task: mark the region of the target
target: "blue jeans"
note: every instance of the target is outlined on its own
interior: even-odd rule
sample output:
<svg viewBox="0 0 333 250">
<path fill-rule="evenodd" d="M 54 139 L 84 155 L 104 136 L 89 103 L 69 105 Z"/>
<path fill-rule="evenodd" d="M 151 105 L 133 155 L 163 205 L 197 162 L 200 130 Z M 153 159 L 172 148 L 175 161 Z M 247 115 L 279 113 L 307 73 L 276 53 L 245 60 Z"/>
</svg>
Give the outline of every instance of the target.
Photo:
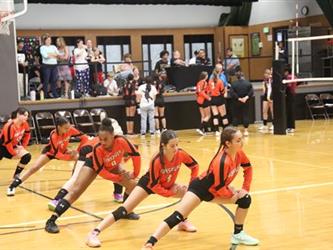
<svg viewBox="0 0 333 250">
<path fill-rule="evenodd" d="M 54 98 L 57 98 L 58 96 L 56 88 L 57 72 L 57 65 L 49 65 L 43 64 L 41 70 L 42 68 L 43 82 L 43 90 L 46 97 L 48 93 L 48 84 L 52 85 L 51 86 L 51 91 Z"/>
<path fill-rule="evenodd" d="M 145 134 L 147 130 L 147 119 L 148 117 L 149 127 L 149 132 L 152 134 L 156 133 L 155 132 L 155 128 L 154 111 L 154 104 L 144 107 L 141 107 L 140 105 L 141 117 L 141 134 Z"/>
</svg>

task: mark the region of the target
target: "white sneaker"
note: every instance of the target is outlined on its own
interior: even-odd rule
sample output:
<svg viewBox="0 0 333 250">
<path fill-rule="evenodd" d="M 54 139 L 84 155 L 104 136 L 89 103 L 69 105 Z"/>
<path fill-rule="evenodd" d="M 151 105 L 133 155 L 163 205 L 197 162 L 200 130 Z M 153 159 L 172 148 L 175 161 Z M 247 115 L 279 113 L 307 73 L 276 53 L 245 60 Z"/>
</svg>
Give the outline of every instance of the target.
<svg viewBox="0 0 333 250">
<path fill-rule="evenodd" d="M 257 245 L 259 244 L 259 240 L 246 234 L 244 231 L 241 231 L 241 232 L 237 234 L 233 234 L 231 238 L 231 243 L 236 245 L 240 244 L 252 246 Z"/>
<path fill-rule="evenodd" d="M 216 136 L 220 136 L 221 133 L 218 131 L 216 131 L 215 134 Z"/>
<path fill-rule="evenodd" d="M 245 137 L 249 136 L 249 133 L 246 129 L 243 134 Z"/>
<path fill-rule="evenodd" d="M 263 131 L 264 130 L 268 130 L 268 127 L 265 125 L 263 125 L 259 127 L 258 130 Z"/>
<path fill-rule="evenodd" d="M 16 188 L 12 188 L 8 187 L 7 192 L 7 196 L 14 196 L 15 194 Z"/>
<path fill-rule="evenodd" d="M 158 129 L 155 131 L 156 135 L 160 135 L 161 133 L 159 129 Z"/>
<path fill-rule="evenodd" d="M 285 131 L 288 133 L 294 133 L 295 131 L 295 129 L 289 128 Z"/>
<path fill-rule="evenodd" d="M 96 232 L 94 231 L 90 233 L 89 234 L 86 241 L 86 245 L 88 245 L 90 247 L 100 247 L 101 245 L 101 243 Z"/>
<path fill-rule="evenodd" d="M 274 129 L 274 125 L 271 125 L 269 128 L 270 131 L 273 131 Z"/>
<path fill-rule="evenodd" d="M 206 134 L 200 129 L 196 129 L 196 133 L 197 131 L 200 135 L 204 136 Z"/>
</svg>

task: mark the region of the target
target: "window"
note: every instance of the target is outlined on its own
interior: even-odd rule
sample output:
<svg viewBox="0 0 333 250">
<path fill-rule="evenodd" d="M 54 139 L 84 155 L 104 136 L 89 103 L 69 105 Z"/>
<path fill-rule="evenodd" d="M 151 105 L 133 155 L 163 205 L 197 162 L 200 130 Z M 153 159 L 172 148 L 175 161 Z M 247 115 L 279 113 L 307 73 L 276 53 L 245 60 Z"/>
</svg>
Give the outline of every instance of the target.
<svg viewBox="0 0 333 250">
<path fill-rule="evenodd" d="M 104 72 L 109 72 L 113 70 L 113 65 L 111 64 L 119 64 L 123 59 L 123 55 L 127 53 L 131 53 L 130 38 L 130 36 L 113 36 L 109 37 L 97 37 L 97 41 L 98 47 L 102 52 L 105 57 L 107 63 L 104 67 Z"/>
<path fill-rule="evenodd" d="M 214 35 L 185 35 L 184 38 L 185 57 L 185 61 L 188 63 L 190 59 L 194 56 L 194 51 L 202 49 L 204 49 L 206 52 L 207 57 L 211 59 L 213 64 L 214 64 Z"/>
<path fill-rule="evenodd" d="M 173 36 L 142 36 L 142 50 L 143 56 L 142 56 L 144 63 L 144 74 L 145 76 L 151 74 L 151 73 L 154 69 L 155 65 L 158 60 L 160 60 L 160 52 L 163 50 L 167 50 L 172 56 L 173 46 Z"/>
</svg>

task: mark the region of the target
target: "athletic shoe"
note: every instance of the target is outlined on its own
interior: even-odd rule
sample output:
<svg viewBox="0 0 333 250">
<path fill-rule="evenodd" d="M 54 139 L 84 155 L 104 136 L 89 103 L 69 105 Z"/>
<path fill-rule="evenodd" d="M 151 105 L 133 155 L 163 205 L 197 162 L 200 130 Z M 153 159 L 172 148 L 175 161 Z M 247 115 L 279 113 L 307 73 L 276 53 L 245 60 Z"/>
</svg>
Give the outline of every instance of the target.
<svg viewBox="0 0 333 250">
<path fill-rule="evenodd" d="M 59 233 L 59 229 L 55 222 L 56 221 L 54 221 L 50 219 L 46 222 L 45 228 L 45 232 L 46 231 L 49 233 L 56 234 L 54 233 Z"/>
<path fill-rule="evenodd" d="M 204 133 L 201 129 L 196 129 L 196 133 L 197 131 L 200 135 L 204 136 L 205 135 L 205 131 Z"/>
<path fill-rule="evenodd" d="M 101 243 L 99 239 L 98 240 L 98 235 L 96 231 L 91 231 L 93 232 L 90 232 L 88 236 L 86 241 L 86 245 L 88 245 L 90 247 L 100 247 L 101 245 Z"/>
<path fill-rule="evenodd" d="M 231 238 L 231 243 L 234 244 L 240 244 L 252 246 L 257 245 L 259 244 L 259 240 L 248 235 L 243 231 L 241 231 L 241 232 L 237 234 L 233 234 Z"/>
<path fill-rule="evenodd" d="M 14 196 L 15 194 L 16 188 L 12 188 L 8 187 L 7 190 L 7 196 Z"/>
<path fill-rule="evenodd" d="M 243 134 L 246 138 L 247 137 L 249 136 L 249 133 L 246 129 Z"/>
<path fill-rule="evenodd" d="M 295 131 L 295 129 L 289 128 L 285 131 L 288 133 L 294 133 Z"/>
<path fill-rule="evenodd" d="M 142 250 L 153 250 L 153 246 L 149 243 L 145 244 L 141 249 Z"/>
<path fill-rule="evenodd" d="M 264 125 L 261 126 L 257 129 L 260 131 L 267 131 L 268 129 L 268 127 Z"/>
<path fill-rule="evenodd" d="M 121 194 L 116 193 L 112 194 L 114 195 L 114 201 L 118 203 L 122 203 L 123 201 L 123 195 Z"/>
<path fill-rule="evenodd" d="M 59 201 L 57 200 L 51 200 L 48 204 L 48 209 L 51 211 L 55 211 L 55 209 Z"/>
<path fill-rule="evenodd" d="M 269 128 L 270 131 L 273 131 L 274 129 L 274 125 L 271 125 Z"/>
<path fill-rule="evenodd" d="M 158 137 L 161 133 L 159 129 L 158 128 L 155 132 L 157 136 L 158 134 Z"/>
<path fill-rule="evenodd" d="M 179 222 L 178 229 L 179 231 L 194 232 L 198 231 L 197 230 L 196 227 L 195 227 L 187 220 L 184 221 L 180 223 Z"/>
<path fill-rule="evenodd" d="M 220 136 L 221 133 L 218 131 L 216 131 L 215 134 L 216 136 Z"/>
<path fill-rule="evenodd" d="M 133 212 L 129 213 L 127 215 L 124 219 L 133 220 L 139 220 L 140 219 L 140 215 L 136 214 Z"/>
</svg>

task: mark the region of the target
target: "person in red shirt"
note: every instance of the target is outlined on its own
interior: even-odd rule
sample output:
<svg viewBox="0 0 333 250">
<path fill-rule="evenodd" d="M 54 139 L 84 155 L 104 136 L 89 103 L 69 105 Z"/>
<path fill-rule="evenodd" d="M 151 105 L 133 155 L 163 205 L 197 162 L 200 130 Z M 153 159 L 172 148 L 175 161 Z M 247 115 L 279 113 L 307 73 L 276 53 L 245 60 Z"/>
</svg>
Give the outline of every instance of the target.
<svg viewBox="0 0 333 250">
<path fill-rule="evenodd" d="M 91 247 L 97 247 L 101 245 L 98 235 L 104 230 L 119 220 L 122 219 L 145 199 L 151 194 L 157 194 L 166 197 L 182 198 L 186 192 L 188 187 L 187 185 L 177 184 L 176 180 L 182 163 L 186 165 L 191 171 L 191 176 L 190 181 L 197 177 L 199 167 L 197 162 L 187 153 L 178 147 L 178 143 L 179 141 L 175 132 L 171 130 L 165 130 L 161 135 L 159 152 L 155 154 L 151 161 L 149 170 L 145 175 L 141 177 L 137 185 L 131 193 L 126 202 L 111 213 L 91 232 L 89 234 L 86 244 Z M 195 232 L 197 229 L 186 220 L 177 227 L 181 230 L 191 232 Z"/>
<path fill-rule="evenodd" d="M 215 69 L 213 72 L 212 78 L 209 80 L 209 84 L 211 91 L 211 107 L 213 115 L 213 123 L 216 136 L 220 136 L 219 127 L 219 115 L 221 116 L 222 122 L 222 127 L 223 129 L 228 126 L 228 120 L 226 114 L 226 102 L 224 97 L 225 93 L 224 83 L 223 82 L 220 78 L 220 73 Z"/>
<path fill-rule="evenodd" d="M 152 250 L 155 243 L 168 233 L 172 228 L 186 219 L 190 214 L 202 201 L 213 202 L 219 204 L 229 203 L 238 205 L 235 213 L 234 226 L 234 232 L 231 238 L 231 244 L 257 245 L 260 241 L 246 234 L 243 230 L 243 225 L 249 208 L 251 203 L 251 197 L 249 193 L 252 177 L 252 168 L 250 162 L 242 150 L 242 133 L 234 127 L 227 127 L 222 133 L 220 139 L 220 147 L 210 163 L 208 169 L 197 178 L 192 181 L 187 192 L 182 199 L 177 210 L 162 223 L 141 250 Z M 238 173 L 241 167 L 243 168 L 244 180 L 241 190 L 237 190 L 230 185 Z"/>
<path fill-rule="evenodd" d="M 84 165 L 81 169 L 72 187 L 73 187 L 63 198 L 59 200 L 54 213 L 46 222 L 45 229 L 48 233 L 58 233 L 59 231 L 56 221 L 80 196 L 98 175 L 107 180 L 110 180 L 125 187 L 124 202 L 126 200 L 138 182 L 136 180 L 140 172 L 141 164 L 141 157 L 135 146 L 122 136 L 114 135 L 114 131 L 111 119 L 106 118 L 102 120 L 102 124 L 99 129 L 98 138 L 99 136 L 99 142 L 92 147 L 92 152 L 85 155 L 86 159 Z M 122 162 L 128 159 L 129 156 L 132 160 L 133 164 L 133 172 L 126 171 L 122 166 Z M 126 217 L 128 219 L 139 219 L 139 216 L 133 213 L 129 213 Z"/>
<path fill-rule="evenodd" d="M 67 118 L 63 117 L 56 118 L 56 128 L 50 134 L 50 141 L 48 145 L 43 148 L 42 154 L 38 158 L 32 167 L 21 176 L 23 177 L 15 177 L 9 188 L 12 192 L 11 196 L 15 196 L 15 190 L 18 186 L 50 161 L 54 159 L 60 160 L 71 161 L 76 161 L 78 158 L 78 150 L 69 150 L 68 147 L 69 141 L 71 137 L 79 137 L 82 144 L 88 140 L 88 137 L 73 127 L 71 125 Z"/>
<path fill-rule="evenodd" d="M 206 134 L 204 133 L 208 131 L 208 123 L 211 116 L 210 107 L 210 103 L 211 99 L 210 94 L 210 90 L 209 85 L 207 80 L 208 78 L 208 74 L 206 71 L 202 71 L 199 77 L 199 81 L 196 86 L 197 103 L 198 103 L 200 115 L 201 115 L 201 128 L 196 130 L 200 135 L 204 135 Z"/>
<path fill-rule="evenodd" d="M 12 118 L 4 126 L 0 136 L 0 161 L 4 157 L 8 159 L 20 159 L 15 171 L 13 178 L 18 177 L 23 170 L 25 166 L 29 163 L 31 159 L 31 155 L 26 149 L 30 139 L 30 127 L 27 121 L 29 116 L 28 110 L 24 108 L 19 108 L 12 113 Z M 7 188 L 7 196 L 11 196 L 15 194 L 15 190 Z"/>
</svg>

